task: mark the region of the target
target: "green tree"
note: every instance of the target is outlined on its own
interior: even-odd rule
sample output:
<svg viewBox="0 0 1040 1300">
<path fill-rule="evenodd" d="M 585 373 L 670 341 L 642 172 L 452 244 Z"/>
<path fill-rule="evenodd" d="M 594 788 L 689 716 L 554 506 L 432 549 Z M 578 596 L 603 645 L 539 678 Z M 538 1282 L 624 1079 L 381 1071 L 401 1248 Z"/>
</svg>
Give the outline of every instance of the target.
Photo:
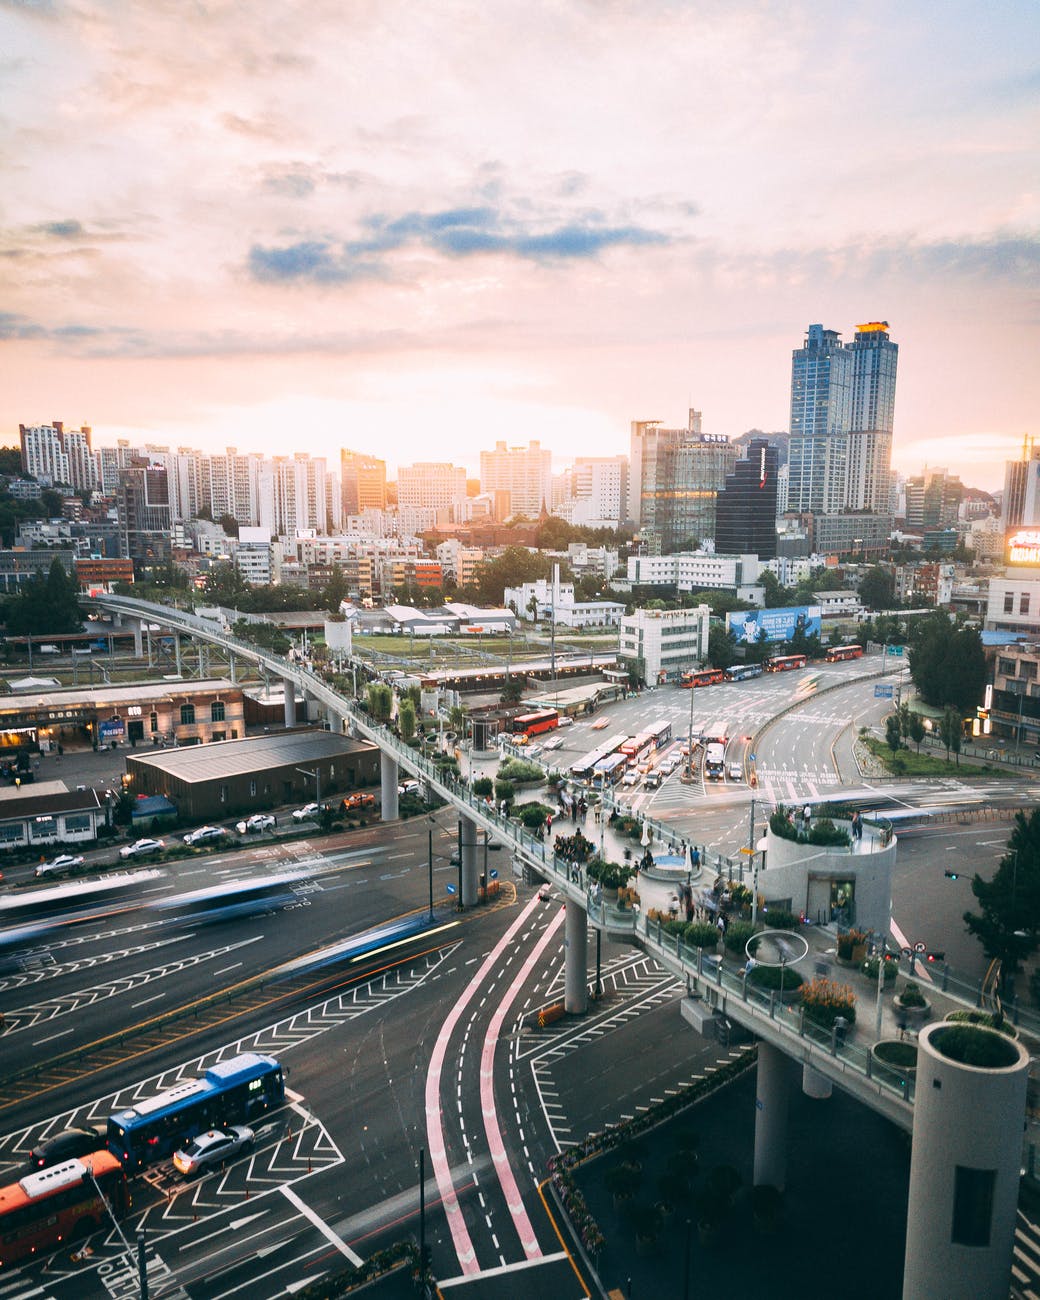
<svg viewBox="0 0 1040 1300">
<path fill-rule="evenodd" d="M 16 477 L 22 475 L 21 452 L 19 446 L 5 446 L 0 448 L 0 474 L 7 476 Z"/>
<path fill-rule="evenodd" d="M 944 712 L 939 722 L 939 734 L 946 750 L 947 762 L 951 751 L 958 755 L 958 764 L 963 730 L 962 720 L 958 711 L 951 707 L 947 707 Z"/>
<path fill-rule="evenodd" d="M 233 515 L 225 513 L 220 516 L 216 521 L 228 537 L 238 537 L 240 525 L 238 520 Z"/>
<path fill-rule="evenodd" d="M 789 594 L 776 577 L 771 571 L 765 570 L 760 575 L 758 580 L 765 592 L 765 608 L 774 608 L 783 606 Z"/>
<path fill-rule="evenodd" d="M 736 648 L 734 638 L 723 625 L 714 622 L 709 628 L 709 635 L 707 653 L 708 662 L 714 667 L 725 669 L 731 666 L 736 658 Z"/>
<path fill-rule="evenodd" d="M 389 720 L 392 711 L 393 699 L 390 687 L 383 683 L 376 682 L 368 685 L 366 694 L 368 711 L 378 722 L 385 723 Z"/>
<path fill-rule="evenodd" d="M 961 715 L 973 712 L 982 697 L 986 676 L 985 658 L 980 635 L 976 629 L 951 624 L 947 615 L 940 610 L 917 622 L 912 632 L 910 659 L 910 674 L 922 698 L 933 706 L 954 706 Z"/>
<path fill-rule="evenodd" d="M 1034 809 L 1029 814 L 1017 813 L 1006 851 L 992 879 L 987 882 L 976 873 L 972 882 L 972 892 L 980 907 L 979 913 L 966 911 L 963 918 L 968 931 L 979 940 L 987 957 L 1000 960 L 1004 978 L 1014 974 L 1023 960 L 1037 949 L 1040 926 L 1040 809 Z"/>
<path fill-rule="evenodd" d="M 915 712 L 911 716 L 909 731 L 909 738 L 913 741 L 917 748 L 917 752 L 920 753 L 920 746 L 926 735 L 926 729 L 921 715 Z"/>
<path fill-rule="evenodd" d="M 895 713 L 885 718 L 886 742 L 893 753 L 897 752 L 901 747 L 901 740 L 899 718 Z"/>
<path fill-rule="evenodd" d="M 235 565 L 228 562 L 222 562 L 213 566 L 206 575 L 204 590 L 207 598 L 216 604 L 231 608 L 244 608 L 250 588 Z M 256 612 L 251 609 L 244 612 Z"/>
<path fill-rule="evenodd" d="M 523 678 L 510 676 L 504 684 L 500 699 L 501 704 L 505 706 L 518 704 L 522 698 L 523 688 Z"/>
<path fill-rule="evenodd" d="M 60 559 L 55 556 L 46 575 L 38 570 L 6 604 L 6 626 L 9 634 L 35 636 L 81 632 L 83 625 L 83 617 L 78 604 L 78 588 L 75 578 L 68 574 Z"/>
<path fill-rule="evenodd" d="M 412 741 L 416 733 L 416 710 L 414 702 L 408 697 L 400 701 L 398 711 L 398 725 L 401 738 L 406 742 Z"/>
<path fill-rule="evenodd" d="M 859 596 L 862 603 L 872 610 L 887 610 L 892 608 L 894 603 L 894 575 L 888 570 L 876 564 L 864 574 L 859 585 Z"/>
</svg>

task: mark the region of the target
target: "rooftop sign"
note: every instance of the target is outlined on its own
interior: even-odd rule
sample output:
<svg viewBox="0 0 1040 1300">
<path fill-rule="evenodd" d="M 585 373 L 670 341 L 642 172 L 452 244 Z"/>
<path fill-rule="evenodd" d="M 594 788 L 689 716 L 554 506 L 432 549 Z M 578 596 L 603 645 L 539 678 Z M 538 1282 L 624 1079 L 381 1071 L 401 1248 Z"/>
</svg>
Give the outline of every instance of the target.
<svg viewBox="0 0 1040 1300">
<path fill-rule="evenodd" d="M 1006 562 L 1010 565 L 1040 567 L 1040 529 L 1019 529 L 1008 534 L 1005 539 L 1006 553 Z"/>
</svg>

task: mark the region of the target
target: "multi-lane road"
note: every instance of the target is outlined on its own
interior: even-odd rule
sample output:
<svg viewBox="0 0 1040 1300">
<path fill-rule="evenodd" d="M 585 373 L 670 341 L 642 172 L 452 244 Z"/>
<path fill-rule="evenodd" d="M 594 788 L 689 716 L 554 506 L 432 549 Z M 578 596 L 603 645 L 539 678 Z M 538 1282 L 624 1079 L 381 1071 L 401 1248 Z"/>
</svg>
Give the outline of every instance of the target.
<svg viewBox="0 0 1040 1300">
<path fill-rule="evenodd" d="M 604 995 L 585 1018 L 537 1028 L 537 1011 L 562 997 L 562 912 L 514 878 L 503 853 L 499 903 L 460 918 L 448 906 L 454 826 L 447 809 L 433 819 L 435 920 L 428 934 L 360 962 L 321 967 L 287 985 L 259 978 L 302 953 L 316 952 L 394 917 L 424 913 L 428 898 L 427 819 L 281 844 L 273 842 L 173 864 L 156 890 L 177 892 L 292 867 L 304 871 L 289 908 L 228 923 L 169 931 L 148 910 L 117 913 L 41 941 L 16 970 L 0 978 L 6 1029 L 0 1036 L 0 1078 L 63 1057 L 32 1086 L 0 1091 L 0 1179 L 14 1177 L 30 1144 L 70 1123 L 92 1122 L 243 1050 L 272 1052 L 289 1068 L 290 1105 L 260 1128 L 254 1148 L 227 1169 L 188 1184 L 166 1163 L 152 1169 L 137 1191 L 132 1227 L 145 1226 L 157 1294 L 224 1299 L 284 1294 L 417 1229 L 419 1151 L 426 1152 L 428 1232 L 438 1277 L 502 1279 L 502 1295 L 519 1295 L 523 1286 L 558 1297 L 584 1294 L 538 1194 L 548 1156 L 587 1132 L 634 1114 L 725 1059 L 728 1051 L 681 1029 L 676 1007 L 680 989 L 637 950 L 603 946 Z M 637 731 L 663 717 L 683 736 L 693 704 L 695 731 L 711 720 L 725 720 L 736 760 L 751 764 L 746 736 L 754 736 L 757 784 L 682 785 L 677 778 L 635 800 L 682 835 L 732 851 L 746 839 L 750 800 L 818 798 L 837 790 L 843 732 L 876 722 L 887 705 L 863 676 L 881 665 L 869 660 L 687 693 L 662 688 L 610 710 L 612 729 Z M 935 862 L 960 854 L 981 869 L 997 860 L 1004 837 L 1000 825 L 917 831 L 901 849 L 895 906 L 909 935 L 947 910 L 952 928 L 968 899 L 938 885 Z M 1 1300 L 118 1296 L 133 1292 L 119 1238 L 96 1233 L 90 1258 L 74 1263 L 68 1251 L 0 1280 Z M 962 783 L 887 786 L 900 800 L 962 798 L 971 791 L 968 771 Z M 585 721 L 561 732 L 560 767 L 592 748 L 598 735 Z M 1008 798 L 1031 795 L 1029 783 L 1007 781 Z M 165 1018 L 205 999 L 206 1014 Z"/>
</svg>

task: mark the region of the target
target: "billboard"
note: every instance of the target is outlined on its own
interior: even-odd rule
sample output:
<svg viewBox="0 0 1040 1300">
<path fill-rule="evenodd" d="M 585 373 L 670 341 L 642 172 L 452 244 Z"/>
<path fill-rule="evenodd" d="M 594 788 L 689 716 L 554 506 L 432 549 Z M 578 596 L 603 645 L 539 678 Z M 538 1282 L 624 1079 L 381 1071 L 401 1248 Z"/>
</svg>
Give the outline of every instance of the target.
<svg viewBox="0 0 1040 1300">
<path fill-rule="evenodd" d="M 739 643 L 754 644 L 763 641 L 772 643 L 787 641 L 794 635 L 796 629 L 801 628 L 807 636 L 821 633 L 821 608 L 817 606 L 791 607 L 730 612 L 727 616 L 727 627 Z"/>
<path fill-rule="evenodd" d="M 109 741 L 113 739 L 120 739 L 124 736 L 125 729 L 123 721 L 117 717 L 111 718 L 113 719 L 100 721 L 98 727 L 100 741 Z"/>
<path fill-rule="evenodd" d="M 1006 560 L 1008 565 L 1040 567 L 1040 529 L 1030 528 L 1021 528 L 1008 533 L 1005 538 Z"/>
</svg>

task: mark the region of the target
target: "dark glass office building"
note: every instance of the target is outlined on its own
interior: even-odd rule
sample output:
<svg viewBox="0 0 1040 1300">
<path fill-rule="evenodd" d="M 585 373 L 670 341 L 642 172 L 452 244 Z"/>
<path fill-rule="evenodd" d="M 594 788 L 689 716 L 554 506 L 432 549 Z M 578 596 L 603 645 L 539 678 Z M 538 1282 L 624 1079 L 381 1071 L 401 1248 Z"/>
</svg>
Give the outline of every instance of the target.
<svg viewBox="0 0 1040 1300">
<path fill-rule="evenodd" d="M 776 529 L 778 450 L 765 439 L 755 438 L 748 445 L 746 459 L 737 461 L 732 472 L 726 475 L 724 490 L 717 496 L 716 509 L 715 548 L 719 554 L 755 554 L 762 560 L 774 558 L 777 553 L 777 538 Z"/>
</svg>

